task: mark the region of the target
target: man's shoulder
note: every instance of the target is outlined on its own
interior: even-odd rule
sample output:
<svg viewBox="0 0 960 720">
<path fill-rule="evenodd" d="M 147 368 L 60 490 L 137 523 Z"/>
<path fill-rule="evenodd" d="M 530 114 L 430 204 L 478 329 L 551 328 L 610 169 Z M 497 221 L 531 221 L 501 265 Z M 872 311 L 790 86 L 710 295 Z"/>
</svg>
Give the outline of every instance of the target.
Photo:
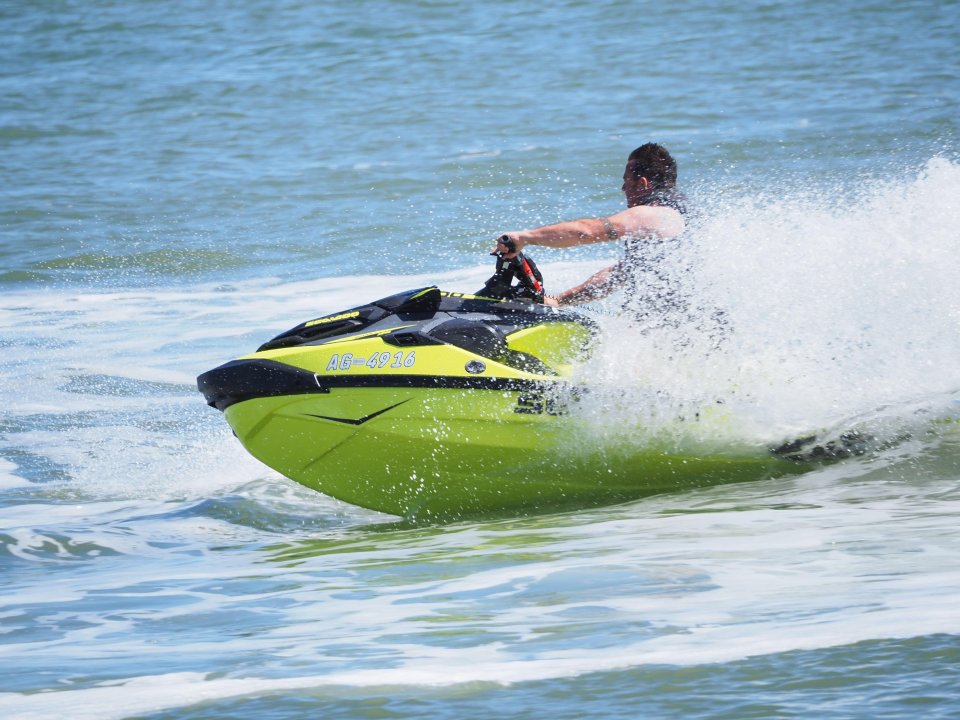
<svg viewBox="0 0 960 720">
<path fill-rule="evenodd" d="M 652 232 L 665 237 L 672 237 L 681 233 L 685 227 L 684 219 L 680 212 L 672 207 L 659 205 L 639 205 L 621 211 L 607 218 L 622 230 L 622 234 L 636 234 Z"/>
</svg>

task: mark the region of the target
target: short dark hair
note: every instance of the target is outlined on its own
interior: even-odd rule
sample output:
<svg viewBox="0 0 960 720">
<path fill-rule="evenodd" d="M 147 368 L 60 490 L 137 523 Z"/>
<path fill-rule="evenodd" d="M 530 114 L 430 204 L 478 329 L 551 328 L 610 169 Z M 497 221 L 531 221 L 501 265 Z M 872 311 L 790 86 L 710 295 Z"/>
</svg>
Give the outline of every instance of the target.
<svg viewBox="0 0 960 720">
<path fill-rule="evenodd" d="M 677 179 L 677 169 L 676 162 L 665 148 L 656 143 L 646 143 L 633 151 L 628 158 L 628 162 L 635 161 L 633 168 L 633 174 L 635 178 L 646 177 L 650 180 L 654 187 L 674 187 Z"/>
</svg>

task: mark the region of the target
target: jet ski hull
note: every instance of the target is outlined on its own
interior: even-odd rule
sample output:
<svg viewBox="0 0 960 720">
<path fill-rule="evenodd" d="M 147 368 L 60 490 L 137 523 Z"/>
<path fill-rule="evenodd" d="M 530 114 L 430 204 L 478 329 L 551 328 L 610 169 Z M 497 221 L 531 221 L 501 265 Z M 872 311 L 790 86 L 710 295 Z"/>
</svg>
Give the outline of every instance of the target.
<svg viewBox="0 0 960 720">
<path fill-rule="evenodd" d="M 339 388 L 323 394 L 262 398 L 235 404 L 226 410 L 226 418 L 248 451 L 267 465 L 306 486 L 355 505 L 412 519 L 446 521 L 468 516 L 547 511 L 610 504 L 659 493 L 719 483 L 759 479 L 779 470 L 795 471 L 797 465 L 760 454 L 755 457 L 691 456 L 662 451 L 586 443 L 571 419 L 547 414 L 517 412 L 518 407 L 537 402 L 531 391 L 386 388 Z"/>
</svg>

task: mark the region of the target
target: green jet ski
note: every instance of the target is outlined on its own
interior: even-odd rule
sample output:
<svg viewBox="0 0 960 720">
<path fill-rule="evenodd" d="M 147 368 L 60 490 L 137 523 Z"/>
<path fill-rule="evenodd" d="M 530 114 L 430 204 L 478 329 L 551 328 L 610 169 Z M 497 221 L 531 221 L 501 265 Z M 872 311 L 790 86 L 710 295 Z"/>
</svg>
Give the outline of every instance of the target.
<svg viewBox="0 0 960 720">
<path fill-rule="evenodd" d="M 583 429 L 586 421 L 575 413 L 578 401 L 589 388 L 573 381 L 574 368 L 588 353 L 597 328 L 584 315 L 543 305 L 542 278 L 531 259 L 520 254 L 511 260 L 498 256 L 496 273 L 477 294 L 445 292 L 432 285 L 304 322 L 264 344 L 257 351 L 202 374 L 197 382 L 209 405 L 222 411 L 243 446 L 263 463 L 299 483 L 348 503 L 422 522 L 448 521 L 468 517 L 533 513 L 617 503 L 667 491 L 802 472 L 807 466 L 761 447 L 747 452 L 686 453 L 616 440 L 605 443 Z"/>
</svg>

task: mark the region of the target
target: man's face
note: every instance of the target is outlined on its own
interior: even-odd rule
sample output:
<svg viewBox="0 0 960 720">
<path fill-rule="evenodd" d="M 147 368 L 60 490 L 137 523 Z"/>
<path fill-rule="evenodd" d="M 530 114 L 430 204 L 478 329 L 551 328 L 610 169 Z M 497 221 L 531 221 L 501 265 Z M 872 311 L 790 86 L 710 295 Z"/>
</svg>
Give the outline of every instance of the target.
<svg viewBox="0 0 960 720">
<path fill-rule="evenodd" d="M 635 177 L 635 172 L 636 160 L 630 160 L 627 164 L 623 176 L 623 181 L 622 190 L 626 197 L 628 208 L 641 204 L 642 199 L 649 194 L 651 187 L 649 180 L 645 176 Z"/>
</svg>

